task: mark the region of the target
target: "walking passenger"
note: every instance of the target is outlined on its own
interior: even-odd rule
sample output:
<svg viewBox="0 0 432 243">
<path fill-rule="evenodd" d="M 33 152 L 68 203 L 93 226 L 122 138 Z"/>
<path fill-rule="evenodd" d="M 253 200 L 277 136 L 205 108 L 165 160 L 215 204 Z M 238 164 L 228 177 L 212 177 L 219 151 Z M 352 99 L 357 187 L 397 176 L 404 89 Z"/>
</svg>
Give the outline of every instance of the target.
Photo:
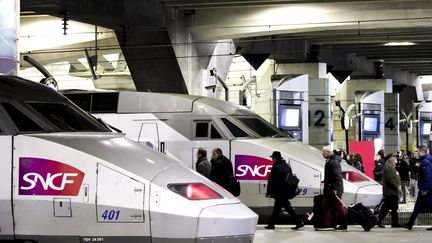
<svg viewBox="0 0 432 243">
<path fill-rule="evenodd" d="M 426 146 L 422 146 L 418 148 L 418 152 L 420 163 L 418 170 L 418 185 L 419 191 L 417 199 L 414 206 L 414 209 L 407 224 L 404 225 L 404 228 L 411 230 L 413 226 L 415 220 L 420 213 L 429 212 L 432 202 L 432 156 L 428 152 Z"/>
<path fill-rule="evenodd" d="M 211 161 L 212 167 L 210 175 L 210 179 L 228 191 L 230 191 L 231 190 L 230 185 L 230 178 L 233 177 L 233 167 L 231 161 L 223 155 L 221 148 L 217 148 L 212 151 Z"/>
<path fill-rule="evenodd" d="M 207 152 L 205 149 L 201 148 L 199 148 L 197 152 L 197 158 L 196 167 L 196 171 L 207 178 L 211 177 L 210 176 L 211 171 L 212 167 L 211 163 L 208 161 L 207 156 Z"/>
<path fill-rule="evenodd" d="M 375 164 L 375 166 L 373 170 L 374 176 L 374 180 L 377 181 L 382 181 L 383 168 L 385 164 L 386 161 L 385 158 L 384 150 L 380 149 L 376 157 Z"/>
<path fill-rule="evenodd" d="M 297 230 L 305 226 L 300 218 L 296 214 L 290 203 L 289 198 L 287 191 L 286 179 L 288 174 L 292 174 L 292 170 L 290 166 L 282 157 L 280 151 L 274 151 L 271 156 L 273 162 L 273 166 L 268 179 L 268 183 L 266 196 L 270 197 L 275 199 L 273 211 L 268 224 L 265 228 L 268 229 L 275 229 L 275 225 L 278 218 L 280 214 L 282 207 L 285 208 L 288 213 L 296 222 L 296 226 L 291 229 Z"/>
<path fill-rule="evenodd" d="M 403 150 L 399 152 L 399 154 L 398 161 L 396 165 L 396 169 L 399 173 L 401 181 L 402 191 L 402 203 L 406 203 L 407 199 L 407 187 L 409 183 L 410 178 L 409 173 L 409 160 L 406 155 L 404 151 Z"/>
<path fill-rule="evenodd" d="M 365 172 L 364 170 L 364 166 L 362 160 L 362 158 L 360 154 L 356 153 L 355 155 L 354 153 L 353 163 L 353 167 L 354 167 L 360 171 L 364 173 Z"/>
<path fill-rule="evenodd" d="M 409 192 L 410 190 L 410 195 L 412 198 L 416 198 L 418 194 L 417 179 L 419 163 L 418 150 L 417 148 L 416 148 L 409 158 L 409 165 L 410 183 L 410 187 Z"/>
<path fill-rule="evenodd" d="M 401 194 L 401 180 L 399 174 L 396 169 L 396 165 L 397 161 L 395 154 L 389 154 L 387 157 L 387 161 L 384 168 L 383 173 L 383 178 L 382 183 L 384 202 L 381 208 L 381 211 L 378 217 L 379 220 L 378 227 L 385 228 L 385 226 L 381 223 L 386 216 L 389 210 L 391 210 L 391 228 L 398 228 L 402 227 L 398 220 L 398 211 L 399 197 Z"/>
<path fill-rule="evenodd" d="M 341 163 L 340 157 L 332 152 L 332 150 L 328 147 L 324 147 L 322 154 L 326 161 L 324 173 L 324 197 L 331 213 L 331 226 L 337 230 L 347 230 L 347 221 L 343 206 L 341 201 L 342 195 L 344 191 L 343 184 L 343 177 L 340 163 Z M 339 225 L 339 227 L 336 226 Z"/>
</svg>

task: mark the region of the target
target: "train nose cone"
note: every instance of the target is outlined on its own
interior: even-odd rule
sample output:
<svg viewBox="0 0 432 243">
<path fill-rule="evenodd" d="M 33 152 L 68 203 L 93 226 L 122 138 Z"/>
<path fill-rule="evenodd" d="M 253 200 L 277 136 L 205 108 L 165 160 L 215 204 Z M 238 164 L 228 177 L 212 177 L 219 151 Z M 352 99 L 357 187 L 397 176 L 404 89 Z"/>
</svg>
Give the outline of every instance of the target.
<svg viewBox="0 0 432 243">
<path fill-rule="evenodd" d="M 232 242 L 241 243 L 249 243 L 253 241 L 253 236 L 254 236 L 258 219 L 258 215 L 256 214 L 243 204 L 240 203 L 236 204 L 232 204 L 218 205 L 205 208 L 200 214 L 198 222 L 197 237 L 197 242 L 221 242 L 228 243 Z"/>
<path fill-rule="evenodd" d="M 362 202 L 365 206 L 374 207 L 379 204 L 382 198 L 382 186 L 378 184 L 375 185 L 371 184 L 373 185 L 368 185 L 360 187 L 357 192 L 356 204 L 357 203 Z"/>
</svg>

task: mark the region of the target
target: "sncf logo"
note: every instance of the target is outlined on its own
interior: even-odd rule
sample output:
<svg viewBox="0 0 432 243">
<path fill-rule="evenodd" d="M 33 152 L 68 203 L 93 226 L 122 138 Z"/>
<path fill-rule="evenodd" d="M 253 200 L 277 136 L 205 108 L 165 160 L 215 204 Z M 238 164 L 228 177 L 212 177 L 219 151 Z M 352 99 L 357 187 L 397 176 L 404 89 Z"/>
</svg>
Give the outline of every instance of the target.
<svg viewBox="0 0 432 243">
<path fill-rule="evenodd" d="M 267 159 L 255 156 L 245 155 L 235 155 L 235 174 L 237 179 L 242 180 L 268 180 L 272 166 L 272 161 Z"/>
<path fill-rule="evenodd" d="M 78 195 L 84 176 L 83 172 L 69 165 L 55 161 L 38 158 L 20 158 L 19 163 L 19 195 L 35 195 L 64 196 L 74 196 Z"/>
</svg>

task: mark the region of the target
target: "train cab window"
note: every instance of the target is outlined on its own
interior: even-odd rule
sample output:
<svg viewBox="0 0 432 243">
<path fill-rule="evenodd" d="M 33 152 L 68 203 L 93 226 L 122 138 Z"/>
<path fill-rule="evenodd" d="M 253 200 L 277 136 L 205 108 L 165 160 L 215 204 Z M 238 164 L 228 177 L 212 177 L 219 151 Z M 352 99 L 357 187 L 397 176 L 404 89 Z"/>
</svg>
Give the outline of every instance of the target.
<svg viewBox="0 0 432 243">
<path fill-rule="evenodd" d="M 272 128 L 272 127 L 261 120 L 257 118 L 253 118 L 239 117 L 241 118 L 237 118 L 250 129 L 258 134 L 263 137 L 269 137 L 282 136 L 280 132 Z"/>
<path fill-rule="evenodd" d="M 195 124 L 195 138 L 198 139 L 221 139 L 222 137 L 218 130 L 216 128 L 211 122 L 212 121 L 196 121 Z"/>
<path fill-rule="evenodd" d="M 250 137 L 247 133 L 233 123 L 229 120 L 226 118 L 221 118 L 222 121 L 234 137 Z"/>
<path fill-rule="evenodd" d="M 215 139 L 221 139 L 222 137 L 215 127 L 213 126 L 215 125 L 211 125 L 211 127 L 210 138 Z"/>
<path fill-rule="evenodd" d="M 14 123 L 17 128 L 20 132 L 42 132 L 45 130 L 42 128 L 36 123 L 26 115 L 11 104 L 9 103 L 2 103 L 3 106 L 5 110 Z"/>
<path fill-rule="evenodd" d="M 208 132 L 209 122 L 197 122 L 195 128 L 195 137 L 198 138 L 207 138 L 208 136 Z"/>
<path fill-rule="evenodd" d="M 75 110 L 68 105 L 63 103 L 43 103 L 29 102 L 28 104 L 41 115 L 46 119 L 52 123 L 58 128 L 62 131 L 68 132 L 73 131 L 80 131 L 103 132 L 109 131 L 103 127 L 96 122 L 91 120 L 81 113 Z"/>
</svg>

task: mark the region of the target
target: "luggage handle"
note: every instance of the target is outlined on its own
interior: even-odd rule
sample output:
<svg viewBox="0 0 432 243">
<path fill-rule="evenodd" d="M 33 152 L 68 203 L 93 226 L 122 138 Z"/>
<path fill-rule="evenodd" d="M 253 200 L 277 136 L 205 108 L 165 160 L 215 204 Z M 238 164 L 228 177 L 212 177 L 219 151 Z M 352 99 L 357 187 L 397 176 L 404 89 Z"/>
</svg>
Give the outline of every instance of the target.
<svg viewBox="0 0 432 243">
<path fill-rule="evenodd" d="M 343 207 L 348 208 L 345 203 L 341 200 L 342 199 L 338 197 L 340 196 L 336 195 L 334 196 L 340 201 L 343 206 Z"/>
</svg>

